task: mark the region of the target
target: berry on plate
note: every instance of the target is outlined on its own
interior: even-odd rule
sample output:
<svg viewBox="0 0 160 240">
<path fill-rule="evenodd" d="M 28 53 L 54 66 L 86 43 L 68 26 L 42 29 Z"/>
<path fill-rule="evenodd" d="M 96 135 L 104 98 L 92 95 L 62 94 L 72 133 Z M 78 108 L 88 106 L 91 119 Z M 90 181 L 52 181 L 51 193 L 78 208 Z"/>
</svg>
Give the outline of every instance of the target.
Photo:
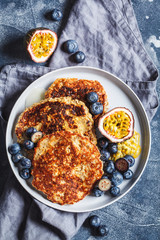
<svg viewBox="0 0 160 240">
<path fill-rule="evenodd" d="M 109 141 L 107 141 L 109 140 L 103 137 L 99 139 L 98 140 L 98 146 L 103 149 L 107 148 L 108 144 Z"/>
<path fill-rule="evenodd" d="M 26 131 L 26 135 L 27 137 L 31 137 L 32 134 L 38 131 L 37 130 L 37 129 L 33 127 L 29 127 Z"/>
<path fill-rule="evenodd" d="M 108 152 L 109 150 L 110 154 L 114 154 L 117 153 L 118 149 L 118 147 L 117 143 L 109 143 L 108 148 Z"/>
<path fill-rule="evenodd" d="M 21 177 L 21 178 L 25 179 L 25 180 L 30 178 L 31 177 L 30 170 L 27 168 L 23 168 L 25 169 L 21 169 L 19 173 Z"/>
<path fill-rule="evenodd" d="M 133 173 L 132 170 L 128 169 L 128 171 L 124 172 L 123 175 L 125 179 L 131 179 L 133 177 Z"/>
<path fill-rule="evenodd" d="M 115 196 L 119 195 L 120 191 L 120 188 L 116 186 L 112 186 L 114 187 L 111 187 L 110 191 L 111 195 L 115 197 Z"/>
<path fill-rule="evenodd" d="M 125 161 L 126 159 L 129 164 L 129 167 L 132 167 L 135 163 L 135 158 L 133 156 L 129 155 L 125 155 L 124 157 Z"/>
<path fill-rule="evenodd" d="M 127 160 L 123 158 L 120 158 L 116 160 L 115 165 L 116 170 L 117 170 L 122 173 L 126 172 L 129 168 L 129 164 Z"/>
<path fill-rule="evenodd" d="M 34 148 L 34 143 L 33 142 L 29 140 L 25 140 L 23 144 L 26 149 L 29 150 Z"/>
<path fill-rule="evenodd" d="M 36 131 L 38 132 L 33 133 L 31 137 L 31 141 L 34 143 L 36 143 L 42 138 L 43 134 L 41 131 Z"/>
<path fill-rule="evenodd" d="M 17 143 L 13 143 L 13 144 L 9 146 L 8 150 L 11 155 L 14 155 L 18 153 L 21 149 L 19 144 Z"/>
<path fill-rule="evenodd" d="M 112 160 L 108 160 L 105 166 L 104 167 L 104 171 L 105 173 L 109 173 L 109 174 L 113 173 L 114 170 L 115 172 L 115 166 L 113 161 Z"/>
<path fill-rule="evenodd" d="M 110 157 L 110 153 L 105 149 L 103 149 L 100 151 L 101 157 L 99 158 L 103 161 L 108 161 Z"/>
<path fill-rule="evenodd" d="M 92 191 L 94 196 L 99 197 L 103 195 L 105 193 L 102 191 L 97 187 L 95 187 L 95 189 L 94 187 Z"/>
<path fill-rule="evenodd" d="M 23 157 L 20 161 L 20 166 L 23 168 L 31 168 L 31 160 L 25 157 Z"/>
<path fill-rule="evenodd" d="M 101 179 L 109 179 L 107 175 L 103 175 Z"/>
<path fill-rule="evenodd" d="M 112 183 L 116 186 L 120 185 L 123 181 L 123 176 L 120 172 L 116 171 L 114 172 L 113 172 L 111 180 Z"/>
<path fill-rule="evenodd" d="M 94 103 L 98 101 L 98 94 L 95 92 L 89 92 L 87 95 L 87 101 L 90 103 Z"/>
<path fill-rule="evenodd" d="M 111 181 L 108 179 L 103 178 L 99 181 L 98 185 L 98 188 L 102 191 L 108 191 L 111 187 Z"/>
<path fill-rule="evenodd" d="M 20 152 L 16 153 L 18 154 L 12 155 L 12 157 L 11 157 L 13 162 L 16 163 L 20 161 L 23 157 L 23 156 Z"/>
<path fill-rule="evenodd" d="M 103 111 L 103 106 L 100 102 L 96 102 L 92 104 L 91 103 L 90 110 L 93 115 L 97 115 L 102 113 Z"/>
</svg>

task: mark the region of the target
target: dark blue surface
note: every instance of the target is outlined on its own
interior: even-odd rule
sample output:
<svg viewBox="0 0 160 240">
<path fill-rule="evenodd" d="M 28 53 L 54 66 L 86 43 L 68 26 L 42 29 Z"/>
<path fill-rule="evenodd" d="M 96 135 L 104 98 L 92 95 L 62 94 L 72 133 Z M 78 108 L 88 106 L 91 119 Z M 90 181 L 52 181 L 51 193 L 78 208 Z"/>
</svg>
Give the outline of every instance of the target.
<svg viewBox="0 0 160 240">
<path fill-rule="evenodd" d="M 97 239 L 128 240 L 156 240 L 160 239 L 160 202 L 159 198 L 160 192 L 159 168 L 160 164 L 159 156 L 160 150 L 159 138 L 160 132 L 159 124 L 160 114 L 160 108 L 151 123 L 152 141 L 150 157 L 146 168 L 140 180 L 129 193 L 117 202 L 101 210 L 95 211 L 93 214 L 100 216 L 102 223 L 107 224 L 109 231 L 108 236 L 103 238 L 95 235 L 88 225 L 87 220 L 73 239 L 74 240 L 92 240 Z M 4 65 L 19 62 L 34 64 L 27 56 L 24 50 L 24 37 L 27 31 L 36 27 L 47 27 L 54 30 L 59 34 L 61 30 L 61 26 L 64 26 L 65 22 L 73 1 L 65 0 L 57 0 L 49 1 L 41 0 L 37 1 L 19 0 L 13 2 L 0 0 L 0 57 L 0 68 Z M 145 46 L 151 58 L 152 58 L 158 69 L 160 69 L 160 14 L 160 0 L 132 0 L 134 9 Z M 50 13 L 56 6 L 64 12 L 65 19 L 59 22 L 53 22 L 50 17 Z M 5 182 L 5 171 L 6 165 L 0 167 L 4 175 L 4 180 Z M 160 93 L 160 83 L 158 80 L 157 89 L 159 95 Z M 4 182 L 1 181 L 0 192 L 2 191 Z M 0 157 L 3 157 L 3 151 Z"/>
</svg>

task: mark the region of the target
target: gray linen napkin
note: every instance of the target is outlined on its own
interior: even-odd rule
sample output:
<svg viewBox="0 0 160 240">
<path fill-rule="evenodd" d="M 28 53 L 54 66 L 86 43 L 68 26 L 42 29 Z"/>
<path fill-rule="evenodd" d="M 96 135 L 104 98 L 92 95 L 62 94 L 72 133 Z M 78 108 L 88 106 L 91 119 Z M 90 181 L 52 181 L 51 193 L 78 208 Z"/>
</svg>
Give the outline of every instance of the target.
<svg viewBox="0 0 160 240">
<path fill-rule="evenodd" d="M 106 0 L 79 0 L 73 7 L 66 26 L 62 33 L 57 49 L 50 61 L 50 68 L 39 66 L 33 66 L 18 64 L 5 66 L 2 70 L 0 76 L 0 98 L 1 120 L 1 131 L 4 130 L 6 122 L 3 118 L 7 120 L 10 111 L 15 101 L 23 90 L 32 82 L 40 76 L 54 69 L 62 67 L 74 65 L 69 56 L 60 49 L 63 42 L 69 39 L 76 39 L 79 45 L 79 49 L 85 52 L 86 56 L 86 60 L 82 65 L 87 65 L 102 68 L 111 72 L 118 76 L 132 88 L 140 98 L 147 112 L 150 121 L 157 110 L 158 103 L 156 91 L 156 81 L 158 74 L 156 69 L 146 52 L 143 46 L 141 36 L 139 32 L 130 1 L 126 0 L 116 1 Z M 0 148 L 2 159 L 0 163 L 4 171 L 2 175 L 3 177 L 4 187 L 0 202 L 0 239 L 6 240 L 11 239 L 22 239 L 26 240 L 47 239 L 52 239 L 56 240 L 63 239 L 70 239 L 78 230 L 89 213 L 76 214 L 62 212 L 46 206 L 31 197 L 19 184 L 13 174 L 9 166 L 5 151 L 5 146 L 4 139 L 1 139 L 1 148 Z"/>
<path fill-rule="evenodd" d="M 114 74 L 120 78 L 132 88 L 141 100 L 149 117 L 150 121 L 156 112 L 158 105 L 158 99 L 156 91 L 156 82 L 158 75 L 156 68 L 152 62 L 143 46 L 142 41 L 134 16 L 133 10 L 129 0 L 114 1 L 112 0 L 102 0 L 98 1 L 94 0 L 79 0 L 73 10 L 65 28 L 62 33 L 59 43 L 60 47 L 68 39 L 75 39 L 79 45 L 79 50 L 83 51 L 86 55 L 86 60 L 80 65 L 87 65 L 100 68 L 108 71 Z M 61 51 L 59 47 L 50 61 L 50 66 L 56 68 L 60 65 L 67 66 L 75 65 L 67 53 Z"/>
</svg>

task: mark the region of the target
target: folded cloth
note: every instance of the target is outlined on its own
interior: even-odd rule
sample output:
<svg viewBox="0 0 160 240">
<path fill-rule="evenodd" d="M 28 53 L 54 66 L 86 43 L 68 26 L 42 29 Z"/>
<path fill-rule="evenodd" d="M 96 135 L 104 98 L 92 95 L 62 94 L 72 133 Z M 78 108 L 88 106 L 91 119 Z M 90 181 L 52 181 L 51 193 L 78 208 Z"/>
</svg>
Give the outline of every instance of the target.
<svg viewBox="0 0 160 240">
<path fill-rule="evenodd" d="M 73 39 L 77 40 L 79 47 L 86 55 L 86 60 L 82 65 L 86 65 L 98 67 L 109 71 L 119 77 L 133 89 L 140 98 L 147 112 L 150 121 L 155 114 L 158 104 L 156 89 L 156 80 L 158 75 L 157 70 L 145 51 L 140 33 L 138 29 L 133 10 L 130 1 L 126 0 L 117 1 L 105 0 L 78 0 L 74 5 L 70 15 L 66 26 L 61 35 L 58 47 L 50 61 L 50 68 L 39 66 L 33 66 L 18 64 L 5 66 L 2 70 L 0 76 L 0 98 L 1 120 L 1 131 L 5 130 L 6 121 L 13 105 L 20 94 L 28 85 L 40 76 L 54 69 L 62 67 L 74 65 L 69 56 L 60 49 L 63 42 L 69 39 Z M 1 137 L 1 148 L 0 148 L 2 159 L 0 163 L 0 175 L 4 185 L 0 203 L 0 239 L 6 240 L 11 239 L 22 239 L 26 240 L 47 239 L 61 240 L 66 239 L 71 239 L 76 233 L 89 213 L 68 213 L 53 209 L 41 203 L 34 199 L 23 189 L 14 176 L 9 166 L 5 150 L 5 141 Z"/>
<path fill-rule="evenodd" d="M 152 119 L 158 107 L 158 99 L 156 91 L 156 82 L 158 75 L 157 70 L 145 50 L 142 41 L 134 16 L 133 10 L 129 0 L 114 1 L 112 0 L 102 0 L 98 1 L 94 0 L 78 0 L 73 10 L 65 28 L 62 32 L 58 46 L 62 46 L 65 41 L 69 39 L 75 39 L 78 43 L 79 49 L 85 53 L 87 59 L 80 65 L 87 65 L 104 69 L 116 75 L 132 88 L 133 90 L 141 100 L 144 106 L 150 120 Z M 72 57 L 66 53 L 61 51 L 60 47 L 59 47 L 53 56 L 50 62 L 50 67 L 58 68 L 59 65 L 66 66 L 70 66 L 76 64 L 71 61 Z"/>
</svg>

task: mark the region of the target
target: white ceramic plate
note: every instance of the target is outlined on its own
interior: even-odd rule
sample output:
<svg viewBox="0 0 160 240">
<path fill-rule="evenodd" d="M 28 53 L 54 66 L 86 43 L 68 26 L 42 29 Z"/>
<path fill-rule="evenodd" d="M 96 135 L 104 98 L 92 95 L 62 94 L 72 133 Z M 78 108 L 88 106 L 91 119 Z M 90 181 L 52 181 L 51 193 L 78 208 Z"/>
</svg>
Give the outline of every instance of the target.
<svg viewBox="0 0 160 240">
<path fill-rule="evenodd" d="M 21 95 L 14 106 L 10 115 L 7 128 L 6 137 L 6 145 L 8 156 L 9 161 L 12 169 L 16 177 L 20 183 L 25 189 L 29 193 L 35 198 L 41 202 L 53 208 L 65 211 L 72 212 L 84 212 L 99 209 L 111 204 L 116 201 L 122 197 L 131 190 L 131 189 L 139 179 L 143 172 L 148 160 L 150 149 L 150 138 L 151 140 L 149 123 L 144 109 L 139 99 L 130 88 L 119 79 L 113 75 L 105 71 L 99 69 L 88 67 L 81 67 L 74 67 L 64 68 L 57 70 L 51 72 L 41 77 L 31 84 Z M 16 137 L 14 133 L 15 124 L 20 113 L 27 107 L 33 103 L 39 101 L 44 90 L 48 88 L 53 81 L 57 78 L 61 78 L 62 77 L 74 77 L 83 79 L 94 80 L 98 80 L 102 84 L 105 89 L 108 96 L 109 104 L 109 108 L 111 109 L 118 106 L 123 107 L 129 108 L 132 112 L 134 116 L 135 120 L 135 130 L 139 132 L 141 136 L 141 147 L 142 149 L 141 154 L 136 160 L 136 162 L 132 169 L 134 173 L 134 177 L 130 180 L 124 180 L 122 184 L 120 185 L 121 193 L 118 197 L 112 197 L 109 193 L 105 193 L 102 197 L 87 196 L 81 201 L 75 204 L 71 205 L 66 205 L 62 206 L 51 202 L 47 200 L 45 196 L 32 187 L 31 183 L 31 179 L 26 181 L 22 179 L 19 175 L 18 169 L 11 160 L 11 156 L 8 152 L 8 147 L 14 142 L 16 142 Z"/>
</svg>

